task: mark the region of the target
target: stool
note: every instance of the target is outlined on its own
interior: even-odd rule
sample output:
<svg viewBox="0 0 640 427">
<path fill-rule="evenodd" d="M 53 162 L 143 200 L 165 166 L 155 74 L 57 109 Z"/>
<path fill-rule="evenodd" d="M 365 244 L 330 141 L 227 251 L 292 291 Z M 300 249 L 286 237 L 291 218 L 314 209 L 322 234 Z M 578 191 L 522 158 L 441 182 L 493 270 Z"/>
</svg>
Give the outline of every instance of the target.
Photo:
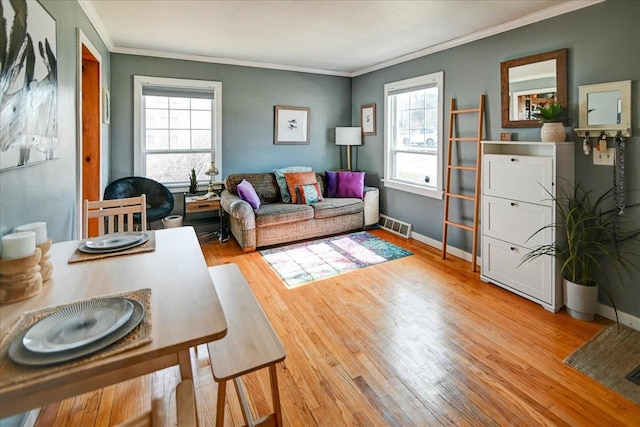
<svg viewBox="0 0 640 427">
<path fill-rule="evenodd" d="M 224 409 L 227 381 L 232 380 L 240 401 L 245 425 L 267 425 L 282 426 L 282 418 L 277 379 L 276 364 L 284 360 L 286 353 L 277 335 L 245 279 L 236 264 L 226 264 L 208 268 L 226 318 L 228 327 L 227 335 L 221 339 L 207 344 L 214 378 L 218 385 L 216 427 L 224 426 Z M 253 418 L 241 381 L 241 376 L 265 368 L 269 368 L 273 413 L 257 420 Z"/>
</svg>

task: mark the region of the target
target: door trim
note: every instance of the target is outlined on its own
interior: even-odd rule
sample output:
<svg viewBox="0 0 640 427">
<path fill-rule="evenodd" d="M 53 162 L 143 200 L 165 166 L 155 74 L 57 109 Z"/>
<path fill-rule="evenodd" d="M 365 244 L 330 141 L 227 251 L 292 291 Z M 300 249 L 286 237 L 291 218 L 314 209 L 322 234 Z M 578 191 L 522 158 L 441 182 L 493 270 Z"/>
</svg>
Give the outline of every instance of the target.
<svg viewBox="0 0 640 427">
<path fill-rule="evenodd" d="M 77 59 L 76 82 L 76 175 L 76 208 L 74 234 L 74 238 L 77 239 L 82 235 L 82 208 L 83 204 L 82 195 L 82 185 L 83 169 L 82 148 L 83 144 L 82 119 L 82 49 L 83 44 L 89 51 L 99 62 L 99 70 L 100 80 L 99 84 L 100 100 L 100 118 L 103 110 L 102 99 L 103 86 L 102 79 L 103 74 L 102 69 L 102 57 L 98 51 L 81 29 L 77 27 Z M 103 190 L 103 182 L 104 160 L 106 157 L 102 155 L 104 147 L 102 125 L 100 125 L 99 136 L 101 157 L 100 168 L 100 189 Z"/>
</svg>

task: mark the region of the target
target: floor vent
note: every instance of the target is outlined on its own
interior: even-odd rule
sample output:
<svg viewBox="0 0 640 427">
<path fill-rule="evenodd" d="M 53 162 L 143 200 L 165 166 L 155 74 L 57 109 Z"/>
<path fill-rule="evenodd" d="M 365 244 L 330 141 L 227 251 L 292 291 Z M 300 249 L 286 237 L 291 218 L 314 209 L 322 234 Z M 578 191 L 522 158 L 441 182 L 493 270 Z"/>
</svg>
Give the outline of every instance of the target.
<svg viewBox="0 0 640 427">
<path fill-rule="evenodd" d="M 381 228 L 385 229 L 391 232 L 402 236 L 408 239 L 410 237 L 412 225 L 387 216 L 382 214 L 380 214 L 379 224 Z"/>
</svg>

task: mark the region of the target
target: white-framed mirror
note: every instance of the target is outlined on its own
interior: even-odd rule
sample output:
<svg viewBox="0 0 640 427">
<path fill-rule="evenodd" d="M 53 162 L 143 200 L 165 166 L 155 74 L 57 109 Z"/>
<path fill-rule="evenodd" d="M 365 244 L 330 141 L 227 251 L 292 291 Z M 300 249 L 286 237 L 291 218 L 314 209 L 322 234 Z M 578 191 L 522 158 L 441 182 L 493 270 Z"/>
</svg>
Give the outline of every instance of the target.
<svg viewBox="0 0 640 427">
<path fill-rule="evenodd" d="M 622 136 L 631 137 L 631 80 L 622 81 L 579 86 L 579 126 L 576 130 L 579 136 L 584 136 L 588 130 L 590 136 L 597 137 L 604 131 L 608 136 L 613 137 L 620 131 Z"/>
</svg>

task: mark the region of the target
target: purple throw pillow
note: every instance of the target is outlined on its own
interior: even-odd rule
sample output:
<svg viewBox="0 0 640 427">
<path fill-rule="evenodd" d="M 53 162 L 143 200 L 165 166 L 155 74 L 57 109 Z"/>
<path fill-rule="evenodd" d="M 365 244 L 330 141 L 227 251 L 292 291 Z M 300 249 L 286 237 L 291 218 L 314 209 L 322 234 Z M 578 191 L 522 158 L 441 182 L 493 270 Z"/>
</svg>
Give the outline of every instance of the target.
<svg viewBox="0 0 640 427">
<path fill-rule="evenodd" d="M 326 183 L 326 197 L 332 198 L 336 196 L 337 192 L 338 180 L 338 172 L 332 171 L 325 171 Z"/>
<path fill-rule="evenodd" d="M 255 210 L 259 209 L 260 205 L 260 199 L 255 190 L 252 184 L 244 179 L 237 186 L 237 192 L 241 199 L 247 201 L 252 207 Z"/>
<path fill-rule="evenodd" d="M 364 186 L 365 172 L 339 172 L 337 179 L 337 192 L 336 197 L 350 197 L 362 199 L 364 198 Z"/>
</svg>

